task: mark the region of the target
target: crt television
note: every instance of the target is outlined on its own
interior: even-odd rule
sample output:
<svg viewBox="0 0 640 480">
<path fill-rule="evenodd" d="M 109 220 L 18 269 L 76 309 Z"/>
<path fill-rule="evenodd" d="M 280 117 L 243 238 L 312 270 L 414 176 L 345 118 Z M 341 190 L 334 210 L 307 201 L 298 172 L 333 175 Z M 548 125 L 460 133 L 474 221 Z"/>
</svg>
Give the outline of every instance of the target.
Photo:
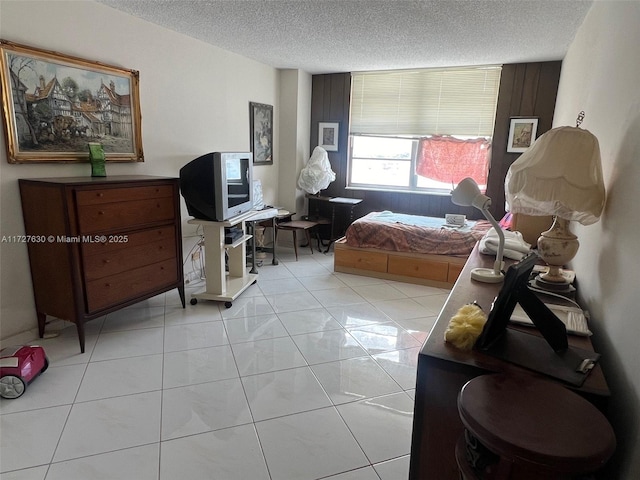
<svg viewBox="0 0 640 480">
<path fill-rule="evenodd" d="M 189 162 L 180 169 L 180 190 L 186 204 L 188 213 L 196 219 L 221 222 L 249 211 L 253 208 L 253 193 L 252 170 L 253 160 L 252 153 L 220 152 L 213 152 L 201 156 Z"/>
<path fill-rule="evenodd" d="M 572 385 L 581 386 L 589 373 L 601 356 L 595 352 L 568 345 L 566 327 L 558 317 L 529 289 L 529 277 L 539 257 L 532 253 L 519 262 L 510 266 L 506 273 L 504 283 L 493 304 L 486 323 L 481 334 L 475 343 L 474 348 L 487 354 L 563 381 Z M 542 337 L 507 327 L 516 303 L 519 303 L 539 331 Z"/>
</svg>

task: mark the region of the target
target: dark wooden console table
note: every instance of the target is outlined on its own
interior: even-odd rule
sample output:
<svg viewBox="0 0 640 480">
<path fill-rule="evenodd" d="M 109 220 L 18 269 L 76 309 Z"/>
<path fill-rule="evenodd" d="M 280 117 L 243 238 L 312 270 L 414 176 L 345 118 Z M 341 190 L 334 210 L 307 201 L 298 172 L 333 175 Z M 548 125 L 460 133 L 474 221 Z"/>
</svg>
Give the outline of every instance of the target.
<svg viewBox="0 0 640 480">
<path fill-rule="evenodd" d="M 320 225 L 329 223 L 329 229 L 325 253 L 328 251 L 332 243 L 343 236 L 347 228 L 354 220 L 354 208 L 363 201 L 363 199 L 342 197 L 331 197 L 315 195 L 306 195 L 309 202 L 308 210 L 309 214 L 305 219 L 318 222 Z M 348 212 L 348 216 L 338 214 L 337 209 Z"/>
<path fill-rule="evenodd" d="M 513 375 L 536 375 L 518 366 L 477 351 L 463 352 L 444 342 L 444 333 L 450 319 L 462 305 L 477 301 L 487 313 L 502 284 L 488 284 L 471 280 L 470 271 L 477 267 L 492 268 L 494 258 L 480 254 L 476 245 L 419 354 L 417 373 L 409 480 L 458 480 L 459 476 L 455 458 L 455 445 L 464 430 L 457 410 L 457 397 L 463 385 L 477 376 L 489 373 L 507 373 Z M 602 410 L 606 407 L 609 390 L 601 368 L 598 363 L 580 388 L 568 387 L 584 397 Z M 590 338 L 569 335 L 570 345 L 586 349 L 593 350 Z M 533 329 L 525 330 L 534 333 Z"/>
</svg>

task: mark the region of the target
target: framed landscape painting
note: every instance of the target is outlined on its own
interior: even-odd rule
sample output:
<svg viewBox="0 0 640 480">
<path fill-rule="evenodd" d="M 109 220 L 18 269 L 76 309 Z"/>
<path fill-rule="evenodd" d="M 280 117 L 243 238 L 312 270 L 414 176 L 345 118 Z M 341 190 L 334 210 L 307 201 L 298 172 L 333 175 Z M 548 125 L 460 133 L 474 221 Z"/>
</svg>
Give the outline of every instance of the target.
<svg viewBox="0 0 640 480">
<path fill-rule="evenodd" d="M 2 104 L 8 163 L 62 162 L 89 162 L 89 143 L 99 143 L 103 146 L 106 161 L 119 162 L 144 161 L 141 138 L 141 115 L 139 103 L 139 76 L 138 72 L 58 53 L 0 40 L 0 62 L 2 93 Z"/>
</svg>

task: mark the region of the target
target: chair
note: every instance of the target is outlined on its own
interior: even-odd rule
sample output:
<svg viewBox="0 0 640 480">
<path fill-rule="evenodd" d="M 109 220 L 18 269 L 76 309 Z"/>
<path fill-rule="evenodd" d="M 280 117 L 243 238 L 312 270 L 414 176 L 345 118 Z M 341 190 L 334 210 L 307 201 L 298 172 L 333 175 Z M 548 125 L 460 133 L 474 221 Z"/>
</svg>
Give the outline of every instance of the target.
<svg viewBox="0 0 640 480">
<path fill-rule="evenodd" d="M 276 225 L 277 231 L 283 230 L 287 231 L 291 231 L 293 234 L 293 239 L 296 262 L 298 259 L 298 252 L 297 235 L 297 231 L 300 230 L 304 231 L 307 239 L 308 244 L 312 254 L 313 254 L 313 249 L 311 239 L 311 235 L 310 231 L 319 224 L 317 222 L 301 220 L 295 220 L 293 221 L 280 223 Z"/>
</svg>

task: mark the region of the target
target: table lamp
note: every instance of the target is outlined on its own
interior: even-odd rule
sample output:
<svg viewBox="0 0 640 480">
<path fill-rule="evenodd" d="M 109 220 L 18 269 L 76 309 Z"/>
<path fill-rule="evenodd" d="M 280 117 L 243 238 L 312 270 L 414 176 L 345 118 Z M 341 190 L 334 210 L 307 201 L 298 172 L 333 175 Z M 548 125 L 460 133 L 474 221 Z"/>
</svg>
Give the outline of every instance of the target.
<svg viewBox="0 0 640 480">
<path fill-rule="evenodd" d="M 536 285 L 542 288 L 561 291 L 569 289 L 569 282 L 561 270 L 577 253 L 579 245 L 577 237 L 569 229 L 569 221 L 577 221 L 584 225 L 592 224 L 598 221 L 604 207 L 605 193 L 598 140 L 591 132 L 577 127 L 564 126 L 552 129 L 545 133 L 511 165 L 505 178 L 505 195 L 510 212 L 536 216 L 554 215 L 554 221 L 550 229 L 542 233 L 537 242 L 539 255 L 549 266 L 548 272 L 536 277 Z"/>
<path fill-rule="evenodd" d="M 504 275 L 501 270 L 503 265 L 503 254 L 505 242 L 505 238 L 504 233 L 498 223 L 488 210 L 491 205 L 491 199 L 487 196 L 481 193 L 477 184 L 472 178 L 467 177 L 460 182 L 452 192 L 452 202 L 457 205 L 462 206 L 472 206 L 480 210 L 497 232 L 499 240 L 499 244 L 493 269 L 483 268 L 476 268 L 471 271 L 471 278 L 481 282 L 492 283 L 501 283 L 504 279 Z"/>
</svg>

